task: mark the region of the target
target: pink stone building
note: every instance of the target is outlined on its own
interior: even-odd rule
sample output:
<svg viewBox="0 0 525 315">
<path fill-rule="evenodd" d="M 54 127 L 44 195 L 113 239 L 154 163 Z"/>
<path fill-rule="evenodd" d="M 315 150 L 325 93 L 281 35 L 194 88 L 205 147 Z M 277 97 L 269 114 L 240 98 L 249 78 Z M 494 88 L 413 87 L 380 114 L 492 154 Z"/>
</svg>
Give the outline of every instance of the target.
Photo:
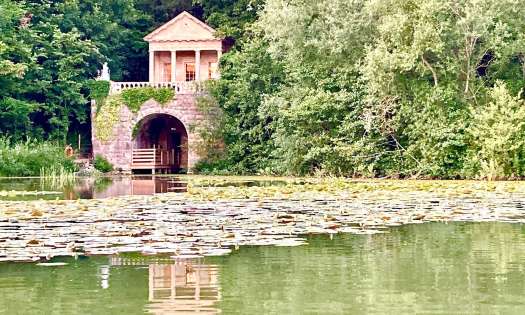
<svg viewBox="0 0 525 315">
<path fill-rule="evenodd" d="M 131 112 L 126 106 L 122 106 L 118 123 L 114 126 L 111 140 L 102 141 L 97 137 L 96 114 L 96 103 L 92 102 L 92 135 L 93 153 L 106 157 L 116 168 L 124 171 L 145 170 L 152 170 L 153 173 L 161 171 L 190 171 L 199 159 L 195 145 L 199 137 L 191 127 L 199 123 L 203 118 L 196 105 L 196 98 L 202 95 L 200 82 L 218 77 L 218 62 L 223 52 L 223 41 L 215 36 L 215 30 L 188 13 L 184 12 L 155 30 L 144 38 L 149 44 L 149 82 L 111 82 L 110 95 L 121 93 L 125 89 L 145 87 L 163 87 L 172 88 L 175 92 L 175 99 L 163 105 L 151 100 L 145 102 L 137 113 Z"/>
</svg>

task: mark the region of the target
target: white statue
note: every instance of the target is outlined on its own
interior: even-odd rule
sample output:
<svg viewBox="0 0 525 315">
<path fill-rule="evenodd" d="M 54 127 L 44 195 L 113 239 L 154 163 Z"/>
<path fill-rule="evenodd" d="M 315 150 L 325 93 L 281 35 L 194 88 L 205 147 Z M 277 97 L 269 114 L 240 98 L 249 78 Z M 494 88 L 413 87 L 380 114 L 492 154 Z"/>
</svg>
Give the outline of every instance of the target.
<svg viewBox="0 0 525 315">
<path fill-rule="evenodd" d="M 98 71 L 98 75 L 97 80 L 101 80 L 110 81 L 110 71 L 107 63 L 106 61 L 103 65 L 102 70 L 100 71 Z"/>
</svg>

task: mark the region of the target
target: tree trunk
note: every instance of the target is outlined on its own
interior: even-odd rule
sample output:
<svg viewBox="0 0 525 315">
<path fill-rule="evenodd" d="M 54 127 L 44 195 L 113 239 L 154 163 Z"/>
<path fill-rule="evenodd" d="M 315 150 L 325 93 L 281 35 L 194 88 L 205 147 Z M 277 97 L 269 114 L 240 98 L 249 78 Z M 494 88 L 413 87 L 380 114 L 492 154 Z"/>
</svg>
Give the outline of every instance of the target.
<svg viewBox="0 0 525 315">
<path fill-rule="evenodd" d="M 435 70 L 431 65 L 425 58 L 423 54 L 421 57 L 424 65 L 431 71 L 433 78 L 434 82 L 434 86 L 437 87 L 438 85 L 438 79 L 437 74 Z"/>
</svg>

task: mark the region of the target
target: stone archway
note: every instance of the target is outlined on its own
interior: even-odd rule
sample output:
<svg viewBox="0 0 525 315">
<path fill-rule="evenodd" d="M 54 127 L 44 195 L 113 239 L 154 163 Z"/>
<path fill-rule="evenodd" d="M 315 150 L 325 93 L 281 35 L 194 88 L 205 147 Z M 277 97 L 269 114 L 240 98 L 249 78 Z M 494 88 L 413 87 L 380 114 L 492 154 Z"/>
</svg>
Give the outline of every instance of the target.
<svg viewBox="0 0 525 315">
<path fill-rule="evenodd" d="M 132 141 L 134 149 L 150 149 L 155 148 L 167 152 L 170 157 L 173 157 L 172 166 L 172 171 L 180 171 L 188 168 L 188 130 L 182 121 L 172 115 L 164 113 L 154 113 L 146 116 L 137 122 L 133 129 Z"/>
<path fill-rule="evenodd" d="M 185 166 L 181 165 L 182 171 L 186 170 L 190 173 L 199 159 L 199 155 L 195 146 L 199 141 L 200 137 L 191 127 L 199 124 L 203 117 L 196 105 L 196 96 L 192 94 L 177 94 L 176 99 L 165 105 L 162 105 L 153 100 L 149 100 L 142 105 L 139 111 L 135 113 L 130 111 L 126 106 L 122 106 L 119 116 L 120 120 L 113 128 L 113 138 L 108 141 L 102 141 L 96 138 L 96 124 L 92 124 L 92 136 L 93 151 L 94 155 L 101 155 L 106 158 L 114 165 L 115 169 L 127 172 L 132 170 L 132 152 L 133 148 L 136 143 L 134 135 L 139 131 L 136 126 L 150 118 L 157 117 L 156 115 L 164 115 L 172 117 L 180 122 L 184 128 L 187 134 L 187 157 Z M 92 101 L 92 121 L 94 121 L 96 110 L 96 103 Z"/>
</svg>

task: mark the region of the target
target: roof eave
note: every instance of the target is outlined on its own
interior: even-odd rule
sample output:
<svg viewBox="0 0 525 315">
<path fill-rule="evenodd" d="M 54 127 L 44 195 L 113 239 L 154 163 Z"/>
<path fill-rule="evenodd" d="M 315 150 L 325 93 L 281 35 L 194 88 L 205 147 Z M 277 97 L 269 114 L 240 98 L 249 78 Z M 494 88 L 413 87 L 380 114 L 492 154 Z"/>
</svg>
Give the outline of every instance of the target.
<svg viewBox="0 0 525 315">
<path fill-rule="evenodd" d="M 198 24 L 200 25 L 212 33 L 216 34 L 216 30 L 211 27 L 205 23 L 201 21 L 186 11 L 184 11 L 169 21 L 160 26 L 151 32 L 142 39 L 148 42 L 154 41 L 153 40 L 154 36 L 159 33 L 166 28 L 173 24 L 179 19 L 180 19 L 185 16 L 187 16 Z"/>
</svg>

